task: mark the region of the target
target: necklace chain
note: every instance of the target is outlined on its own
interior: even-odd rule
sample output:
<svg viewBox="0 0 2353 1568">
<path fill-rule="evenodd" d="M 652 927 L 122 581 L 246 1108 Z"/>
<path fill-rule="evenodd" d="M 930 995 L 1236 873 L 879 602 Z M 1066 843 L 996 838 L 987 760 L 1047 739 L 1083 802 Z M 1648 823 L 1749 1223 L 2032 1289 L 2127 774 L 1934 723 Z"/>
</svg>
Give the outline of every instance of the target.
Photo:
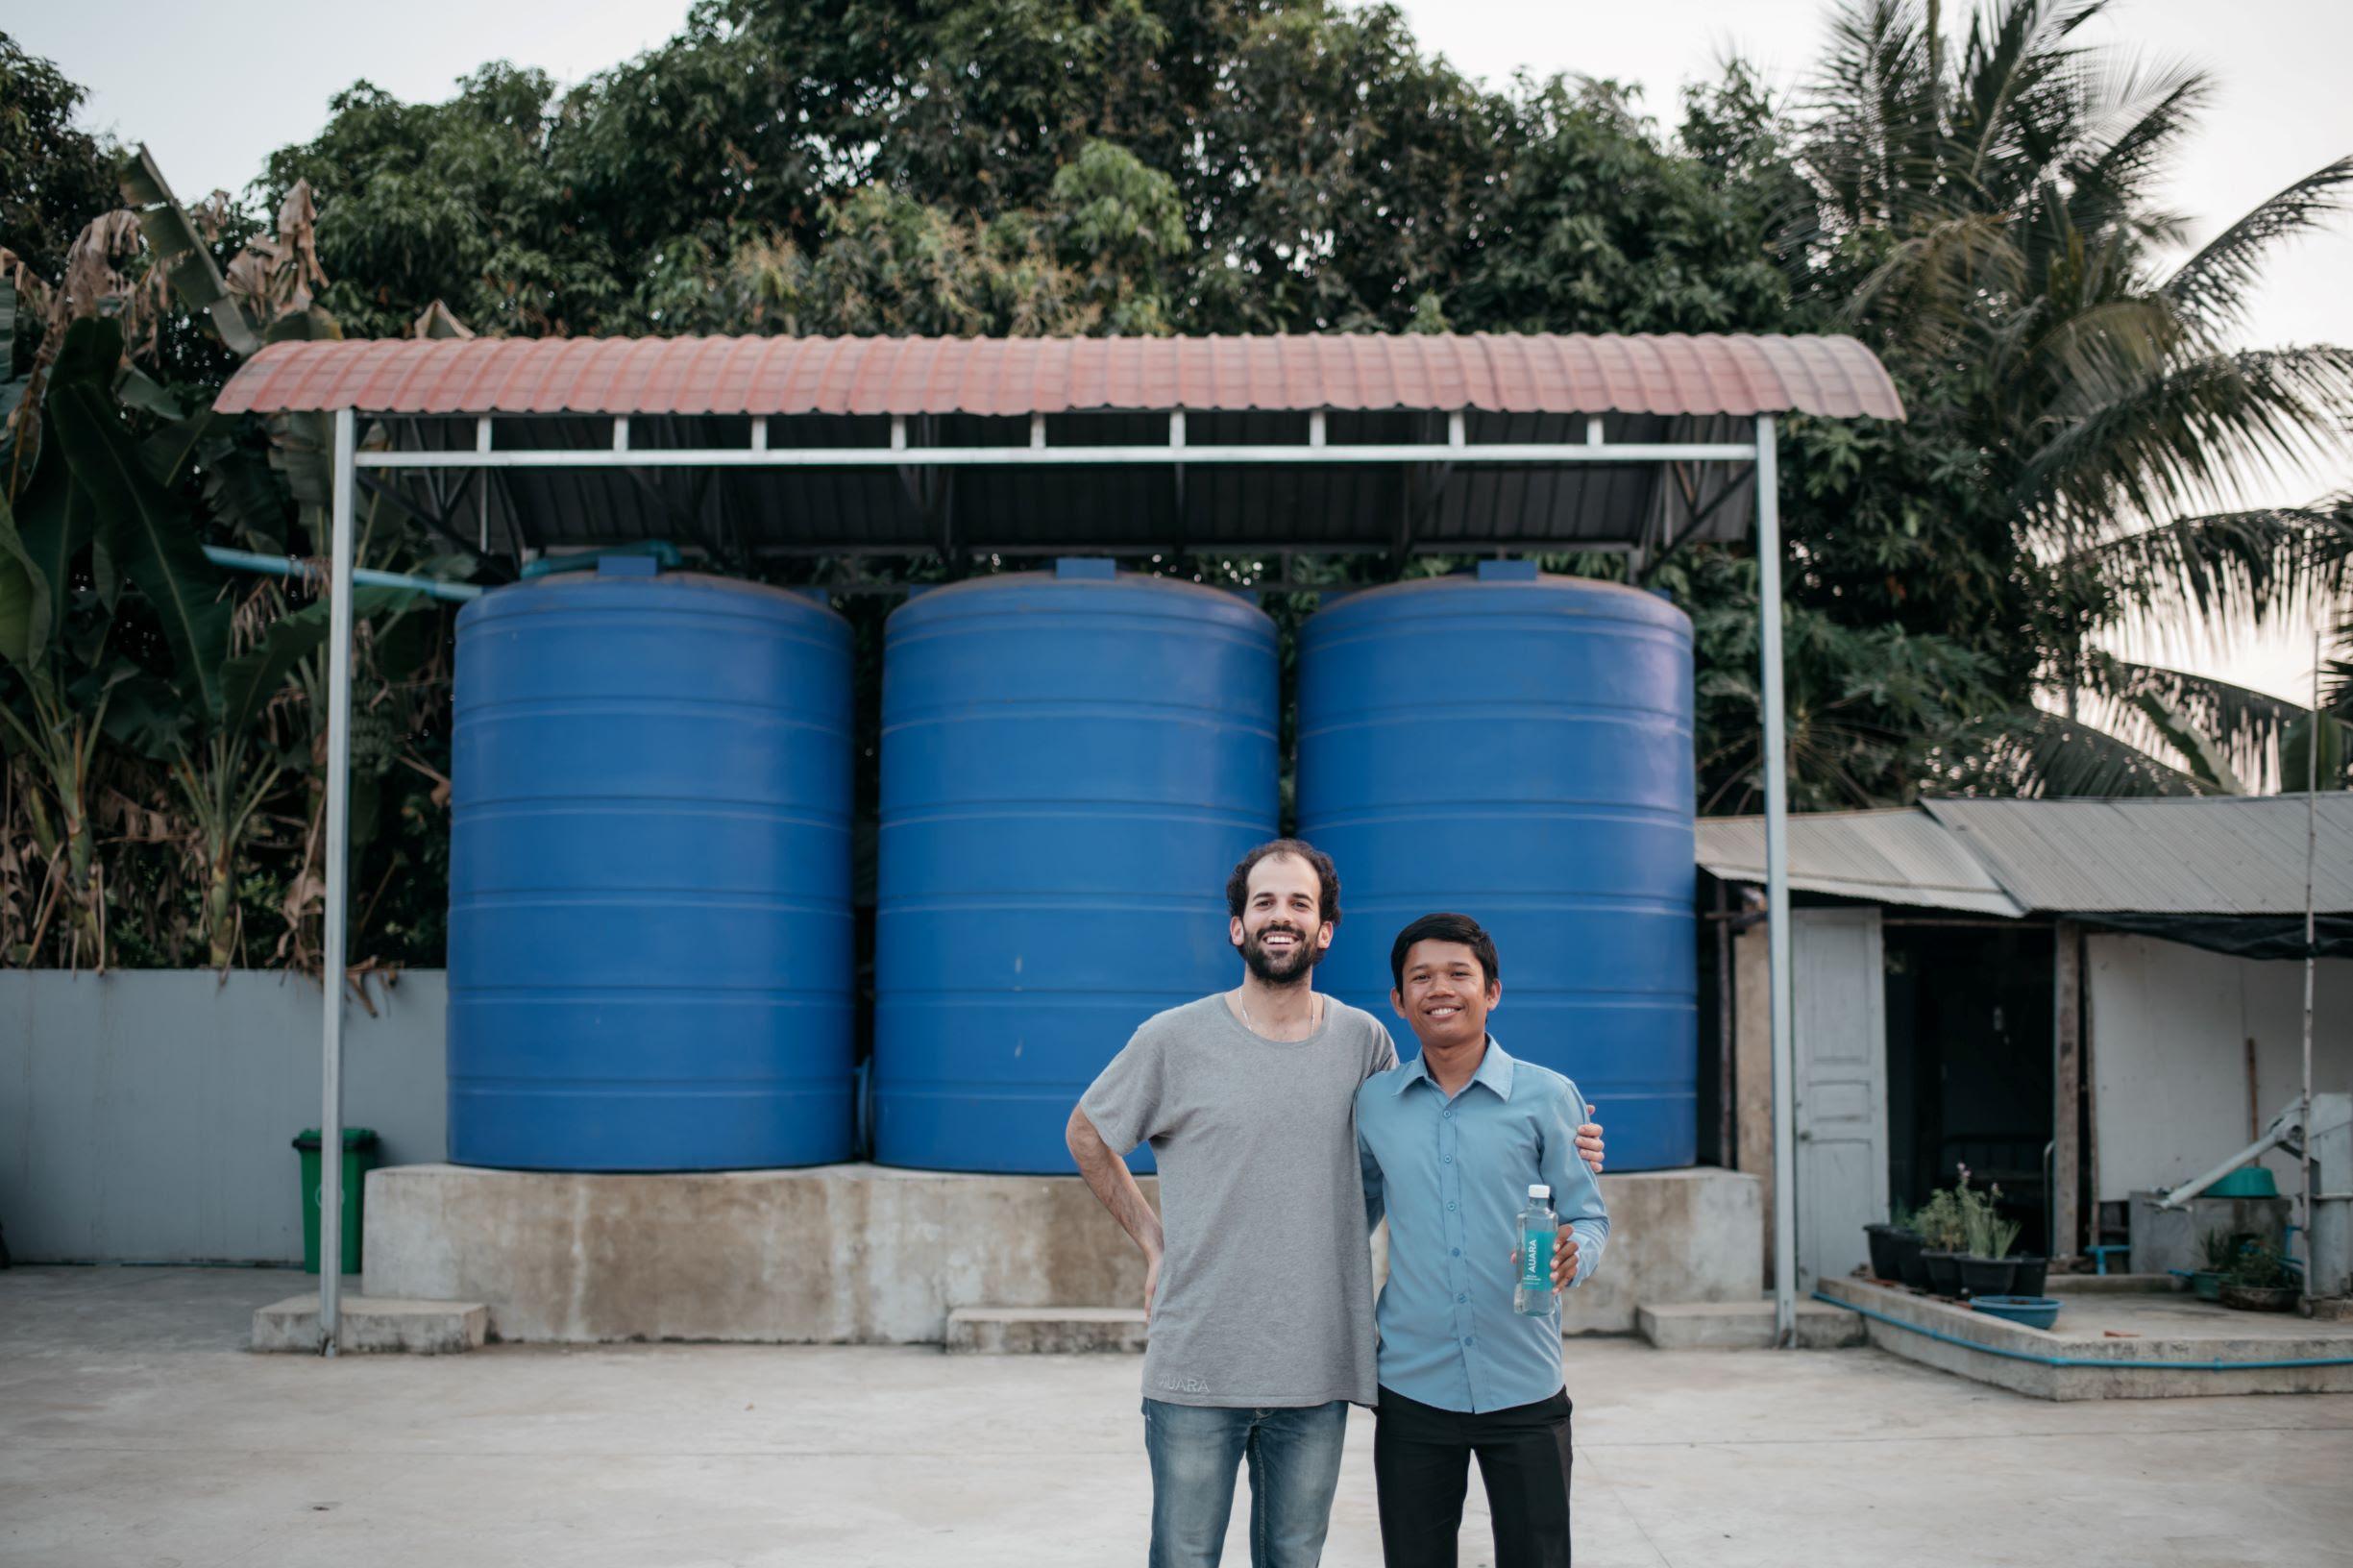
<svg viewBox="0 0 2353 1568">
<path fill-rule="evenodd" d="M 1258 1030 L 1246 1004 L 1238 991 L 1236 994 L 1236 1004 L 1247 1028 L 1263 1038 L 1263 1032 Z M 1311 1031 L 1320 1024 L 1325 999 L 1318 993 L 1315 997 L 1311 1022 Z"/>
</svg>

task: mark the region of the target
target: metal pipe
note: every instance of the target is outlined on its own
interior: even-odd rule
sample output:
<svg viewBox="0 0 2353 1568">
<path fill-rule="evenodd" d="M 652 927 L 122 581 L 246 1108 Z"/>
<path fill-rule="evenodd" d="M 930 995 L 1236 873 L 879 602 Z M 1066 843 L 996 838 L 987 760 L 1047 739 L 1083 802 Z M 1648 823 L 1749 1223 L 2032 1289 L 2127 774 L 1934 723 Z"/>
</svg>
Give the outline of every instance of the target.
<svg viewBox="0 0 2353 1568">
<path fill-rule="evenodd" d="M 491 449 L 360 453 L 355 460 L 360 468 L 413 470 L 489 468 L 779 468 L 1104 466 L 1150 464 L 1322 465 L 1453 462 L 1542 464 L 1631 464 L 1682 461 L 1746 462 L 1756 456 L 1751 445 L 1654 443 L 1595 446 L 1543 443 L 1404 444 L 1348 446 L 1273 445 L 1219 446 L 983 447 L 638 449 Z"/>
<path fill-rule="evenodd" d="M 1777 456 L 1775 418 L 1762 414 L 1755 420 L 1755 459 L 1766 840 L 1769 998 L 1774 1132 L 1775 1313 L 1777 1346 L 1796 1348 L 1797 1233 L 1795 1207 L 1794 1048 L 1791 940 L 1787 844 L 1787 796 L 1782 640 L 1781 547 L 1777 501 Z"/>
<path fill-rule="evenodd" d="M 322 576 L 311 563 L 297 559 L 207 546 L 203 553 L 215 564 L 225 568 L 317 583 Z M 442 600 L 460 603 L 470 601 L 485 591 L 478 585 L 452 582 L 367 569 L 355 569 L 353 576 L 355 585 L 394 588 L 418 592 Z"/>
<path fill-rule="evenodd" d="M 1718 1164 L 1725 1170 L 1738 1169 L 1734 1104 L 1737 1092 L 1732 950 L 1733 929 L 1728 905 L 1728 888 L 1722 879 L 1714 879 L 1713 894 L 1716 944 L 1718 1124 Z"/>
<path fill-rule="evenodd" d="M 2316 622 L 2314 629 L 2313 699 L 2308 725 L 2307 765 L 2307 850 L 2305 864 L 2304 956 L 2301 1040 L 2301 1088 L 2299 1118 L 2304 1134 L 2300 1166 L 2300 1200 L 2306 1296 L 2310 1298 L 2316 1276 L 2314 1244 L 2314 1026 L 2316 956 L 2315 881 L 2316 834 L 2317 768 L 2323 717 L 2320 701 L 2320 630 Z"/>
<path fill-rule="evenodd" d="M 2173 1211 L 2183 1207 L 2226 1175 L 2268 1152 L 2273 1146 L 2288 1146 L 2301 1139 L 2299 1147 L 2308 1152 L 2311 1140 L 2306 1103 L 2301 1097 L 2281 1111 L 2255 1139 L 2206 1172 L 2170 1189 L 2160 1200 L 2158 1207 Z"/>
<path fill-rule="evenodd" d="M 2055 1367 L 2075 1367 L 2121 1370 L 2149 1367 L 2170 1370 L 2228 1371 L 2320 1367 L 2353 1365 L 2353 1356 L 2327 1358 L 2237 1361 L 2218 1360 L 2117 1360 L 2049 1356 L 1981 1343 L 1893 1316 L 1871 1308 L 1848 1302 L 1817 1289 L 1812 1298 L 1851 1311 L 1871 1319 L 1943 1342 L 1998 1357 Z"/>
<path fill-rule="evenodd" d="M 347 928 L 353 602 L 355 540 L 355 415 L 347 407 L 334 412 L 331 564 L 330 652 L 324 902 L 320 1265 L 320 1329 L 323 1354 L 335 1357 L 339 1340 L 342 1172 L 342 1030 L 347 964 Z"/>
</svg>

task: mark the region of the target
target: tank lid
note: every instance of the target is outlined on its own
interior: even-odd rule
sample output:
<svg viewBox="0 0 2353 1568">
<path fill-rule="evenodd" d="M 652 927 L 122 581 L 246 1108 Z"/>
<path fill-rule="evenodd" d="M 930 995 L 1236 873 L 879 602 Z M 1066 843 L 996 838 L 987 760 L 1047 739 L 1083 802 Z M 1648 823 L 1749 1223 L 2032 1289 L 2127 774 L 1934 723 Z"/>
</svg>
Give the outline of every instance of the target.
<svg viewBox="0 0 2353 1568">
<path fill-rule="evenodd" d="M 1477 563 L 1477 578 L 1485 582 L 1535 582 L 1539 578 L 1538 563 L 1531 559 L 1504 559 L 1500 560 L 1483 560 Z"/>
<path fill-rule="evenodd" d="M 521 576 L 526 582 L 571 573 L 591 572 L 599 576 L 653 576 L 660 572 L 677 572 L 684 564 L 682 552 L 670 541 L 657 539 L 538 556 L 525 565 Z"/>
<path fill-rule="evenodd" d="M 1116 561 L 1108 557 L 1065 556 L 1057 558 L 1054 564 L 1055 576 L 1062 580 L 1116 580 Z"/>
</svg>

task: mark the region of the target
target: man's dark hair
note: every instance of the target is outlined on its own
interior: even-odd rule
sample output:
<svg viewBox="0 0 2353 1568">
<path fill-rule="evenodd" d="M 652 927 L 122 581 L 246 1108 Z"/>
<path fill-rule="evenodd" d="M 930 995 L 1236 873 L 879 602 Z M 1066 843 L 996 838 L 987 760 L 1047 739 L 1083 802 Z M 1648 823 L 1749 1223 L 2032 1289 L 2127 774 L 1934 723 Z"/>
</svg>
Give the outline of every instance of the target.
<svg viewBox="0 0 2353 1568">
<path fill-rule="evenodd" d="M 1498 951 L 1491 937 L 1477 921 L 1464 915 L 1450 913 L 1432 913 L 1415 919 L 1401 931 L 1392 944 L 1390 962 L 1394 989 L 1402 992 L 1402 978 L 1407 956 L 1416 943 L 1428 940 L 1458 943 L 1469 946 L 1483 968 L 1484 984 L 1491 987 L 1501 978 Z"/>
<path fill-rule="evenodd" d="M 1230 917 L 1240 918 L 1247 902 L 1249 877 L 1258 863 L 1278 855 L 1296 856 L 1314 869 L 1320 883 L 1320 923 L 1336 926 L 1340 919 L 1340 882 L 1333 859 L 1301 839 L 1287 838 L 1266 842 L 1250 850 L 1235 867 L 1225 886 Z"/>
</svg>

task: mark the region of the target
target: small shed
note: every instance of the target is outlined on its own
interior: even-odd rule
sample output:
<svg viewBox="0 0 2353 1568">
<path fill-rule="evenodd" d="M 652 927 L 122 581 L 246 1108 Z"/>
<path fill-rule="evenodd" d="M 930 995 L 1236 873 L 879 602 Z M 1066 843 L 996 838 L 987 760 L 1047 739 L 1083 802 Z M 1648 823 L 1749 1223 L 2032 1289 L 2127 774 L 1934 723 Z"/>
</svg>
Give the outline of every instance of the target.
<svg viewBox="0 0 2353 1568">
<path fill-rule="evenodd" d="M 1800 815 L 1789 821 L 1800 1276 L 1843 1275 L 1863 1259 L 1862 1224 L 1884 1217 L 1890 1199 L 1916 1204 L 1966 1164 L 1979 1182 L 1999 1182 L 2025 1230 L 2021 1244 L 2066 1258 L 2120 1235 L 2131 1194 L 2191 1180 L 2248 1142 L 2301 1090 L 2308 816 L 2314 837 L 2315 1090 L 2353 1089 L 2353 794 L 2260 797 L 1931 800 L 1912 809 Z M 1764 1047 L 1764 919 L 1752 894 L 1764 872 L 1761 819 L 1703 819 L 1696 849 L 1705 894 L 1716 891 L 1727 1163 L 1771 1179 L 1770 1060 Z M 2299 1192 L 2298 1165 L 2279 1153 L 2267 1157 L 2283 1193 Z"/>
</svg>

